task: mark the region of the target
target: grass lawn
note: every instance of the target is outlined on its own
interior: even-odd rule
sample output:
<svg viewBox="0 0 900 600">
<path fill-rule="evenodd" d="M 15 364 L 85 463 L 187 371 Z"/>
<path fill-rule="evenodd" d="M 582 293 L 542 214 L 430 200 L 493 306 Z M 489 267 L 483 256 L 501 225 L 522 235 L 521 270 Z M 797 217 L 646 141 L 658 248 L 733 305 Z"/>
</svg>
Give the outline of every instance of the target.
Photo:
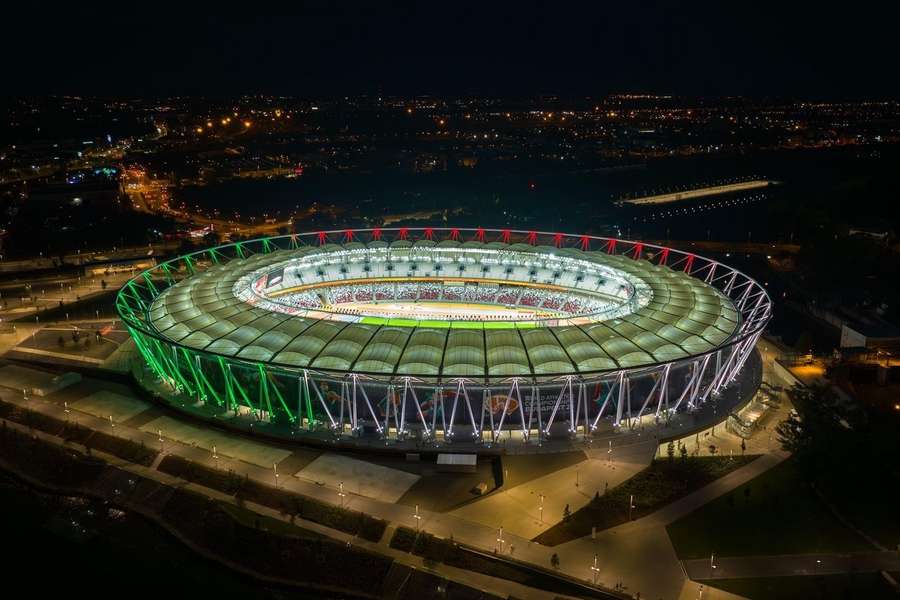
<svg viewBox="0 0 900 600">
<path fill-rule="evenodd" d="M 698 457 L 655 460 L 651 465 L 630 479 L 610 490 L 607 494 L 594 499 L 581 509 L 535 538 L 538 543 L 553 546 L 590 534 L 592 527 L 602 530 L 627 522 L 629 515 L 629 500 L 634 496 L 634 508 L 631 512 L 632 518 L 637 519 L 695 491 L 755 459 L 756 455 L 732 457 Z"/>
<path fill-rule="evenodd" d="M 857 473 L 852 473 L 845 477 L 835 476 L 828 481 L 819 483 L 819 489 L 827 499 L 847 521 L 889 549 L 897 549 L 900 544 L 900 520 L 897 516 L 896 508 L 900 492 L 898 488 L 898 473 L 886 473 L 879 475 L 861 475 Z"/>
<path fill-rule="evenodd" d="M 755 600 L 852 600 L 865 598 L 867 600 L 897 599 L 897 593 L 879 573 L 866 573 L 864 574 L 851 574 L 816 576 L 801 576 L 718 580 L 701 583 Z"/>
<path fill-rule="evenodd" d="M 790 458 L 765 473 L 668 526 L 668 533 L 680 559 L 706 558 L 713 552 L 722 556 L 728 556 L 858 551 L 871 550 L 864 540 L 838 522 L 803 480 L 794 462 Z"/>
</svg>

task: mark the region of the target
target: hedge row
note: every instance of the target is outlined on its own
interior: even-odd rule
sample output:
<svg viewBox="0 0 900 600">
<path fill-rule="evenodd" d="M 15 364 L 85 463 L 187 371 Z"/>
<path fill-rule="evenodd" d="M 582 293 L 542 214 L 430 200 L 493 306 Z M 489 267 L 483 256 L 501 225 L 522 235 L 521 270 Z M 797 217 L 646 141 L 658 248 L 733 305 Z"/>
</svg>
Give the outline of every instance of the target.
<svg viewBox="0 0 900 600">
<path fill-rule="evenodd" d="M 613 598 L 615 597 L 598 590 L 592 590 L 568 581 L 550 572 L 484 554 L 456 543 L 451 539 L 443 539 L 426 532 L 418 532 L 406 527 L 397 527 L 390 544 L 393 548 L 409 551 L 429 561 L 439 562 L 462 569 L 476 572 L 548 591 L 581 597 Z"/>
<path fill-rule="evenodd" d="M 105 497 L 127 498 L 151 513 L 160 515 L 186 538 L 231 562 L 265 575 L 278 577 L 308 585 L 331 586 L 361 597 L 384 597 L 388 594 L 400 600 L 414 600 L 434 596 L 436 590 L 451 600 L 493 600 L 497 597 L 419 570 L 411 570 L 399 591 L 388 576 L 392 569 L 407 569 L 384 556 L 372 553 L 314 534 L 304 535 L 301 528 L 285 536 L 260 525 L 268 519 L 247 511 L 247 518 L 241 519 L 230 513 L 235 509 L 194 493 L 170 487 L 108 465 L 104 461 L 84 456 L 70 449 L 54 445 L 12 428 L 4 421 L 0 427 L 0 456 L 20 470 L 49 485 L 66 489 L 93 489 Z M 246 482 L 233 475 L 218 473 L 214 479 L 203 468 L 176 457 L 167 457 L 169 469 L 227 483 L 243 490 Z M 360 515 L 351 511 L 334 509 L 312 499 L 294 495 L 294 501 L 302 502 L 304 518 L 319 511 L 319 516 L 341 514 Z M 357 522 L 360 536 L 380 539 L 385 523 L 371 519 Z M 421 548 L 439 549 L 445 542 L 430 536 L 427 541 L 417 542 Z M 398 534 L 416 542 L 416 533 L 401 527 Z"/>
<path fill-rule="evenodd" d="M 98 460 L 89 461 L 82 459 L 72 451 L 63 448 L 50 445 L 12 428 L 4 421 L 0 430 L 0 447 L 4 459 L 19 465 L 26 465 L 29 471 L 37 478 L 57 485 L 69 487 L 80 487 L 94 484 L 99 480 L 105 469 L 105 463 Z"/>
<path fill-rule="evenodd" d="M 241 477 L 230 471 L 223 471 L 195 463 L 179 456 L 167 455 L 159 465 L 159 470 L 236 497 L 240 500 L 253 502 L 277 510 L 283 514 L 291 515 L 376 542 L 383 536 L 387 523 L 364 513 L 334 506 L 313 498 L 282 489 L 277 489 L 246 477 Z"/>
<path fill-rule="evenodd" d="M 64 439 L 73 442 L 111 454 L 124 460 L 145 466 L 151 465 L 158 455 L 158 451 L 147 447 L 142 443 L 136 442 L 91 429 L 74 423 L 4 401 L 0 401 L 0 417 Z"/>
<path fill-rule="evenodd" d="M 370 553 L 327 538 L 276 535 L 261 528 L 238 523 L 220 504 L 191 493 L 180 490 L 175 492 L 163 509 L 163 516 L 177 524 L 182 534 L 214 550 L 226 559 L 267 575 L 299 581 L 311 581 L 321 585 L 337 586 L 372 595 L 379 595 L 381 591 L 378 583 L 384 579 L 393 562 L 390 558 Z"/>
</svg>

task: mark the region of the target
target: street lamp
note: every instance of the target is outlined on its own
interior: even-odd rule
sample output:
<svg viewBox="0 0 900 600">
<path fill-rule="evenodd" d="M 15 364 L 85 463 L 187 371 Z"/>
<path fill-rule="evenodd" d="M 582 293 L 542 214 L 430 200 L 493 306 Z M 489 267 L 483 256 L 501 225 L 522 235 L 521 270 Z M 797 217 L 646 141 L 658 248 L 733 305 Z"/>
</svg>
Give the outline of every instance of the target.
<svg viewBox="0 0 900 600">
<path fill-rule="evenodd" d="M 164 438 L 163 438 L 161 429 L 158 429 L 158 440 L 160 443 L 161 452 L 165 451 L 164 450 Z"/>
<path fill-rule="evenodd" d="M 543 524 L 543 520 L 544 500 L 545 496 L 541 493 L 539 496 L 539 505 L 540 523 Z"/>
<path fill-rule="evenodd" d="M 420 514 L 419 513 L 419 506 L 417 503 L 415 506 L 415 511 L 413 517 L 416 521 L 416 531 L 419 532 L 420 526 L 420 522 L 422 518 Z"/>
<path fill-rule="evenodd" d="M 599 574 L 598 555 L 594 553 L 593 562 L 591 567 L 593 578 L 593 585 L 597 585 L 598 576 Z"/>
<path fill-rule="evenodd" d="M 278 481 L 279 475 L 277 471 L 277 463 L 273 463 L 274 480 L 274 484 L 277 490 L 278 486 Z"/>
<path fill-rule="evenodd" d="M 215 462 L 215 467 L 217 471 L 218 469 L 218 457 L 216 445 L 213 445 L 212 450 L 213 458 Z"/>
<path fill-rule="evenodd" d="M 344 498 L 346 497 L 346 493 L 344 491 L 344 486 L 343 482 L 339 482 L 339 493 L 338 493 L 340 500 L 340 505 L 342 509 L 344 506 Z"/>
<path fill-rule="evenodd" d="M 499 553 L 502 554 L 503 552 L 503 545 L 504 541 L 503 534 L 503 528 L 501 525 L 498 529 L 498 536 L 497 540 L 499 547 Z"/>
<path fill-rule="evenodd" d="M 632 519 L 632 512 L 635 507 L 634 502 L 634 494 L 630 495 L 629 508 L 629 521 L 633 520 Z"/>
</svg>

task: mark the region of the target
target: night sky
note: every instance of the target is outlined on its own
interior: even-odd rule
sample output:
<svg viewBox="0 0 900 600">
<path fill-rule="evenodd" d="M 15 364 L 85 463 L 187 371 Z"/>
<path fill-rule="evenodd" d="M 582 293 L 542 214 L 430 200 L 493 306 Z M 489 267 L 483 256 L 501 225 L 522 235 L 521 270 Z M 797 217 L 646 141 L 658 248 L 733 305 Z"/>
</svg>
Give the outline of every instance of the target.
<svg viewBox="0 0 900 600">
<path fill-rule="evenodd" d="M 540 93 L 599 95 L 615 92 L 646 92 L 696 96 L 736 95 L 822 99 L 894 98 L 900 96 L 900 80 L 897 76 L 897 9 L 886 3 L 762 3 L 740 2 L 694 3 L 520 2 L 486 6 L 487 2 L 358 3 L 297 3 L 293 14 L 268 14 L 269 3 L 219 4 L 205 12 L 184 11 L 172 5 L 134 3 L 103 9 L 80 3 L 60 7 L 34 2 L 35 10 L 6 8 L 0 45 L 4 58 L 4 95 L 15 96 L 55 93 L 115 96 L 214 95 L 269 93 L 315 97 L 342 94 L 443 94 L 534 95 Z"/>
</svg>

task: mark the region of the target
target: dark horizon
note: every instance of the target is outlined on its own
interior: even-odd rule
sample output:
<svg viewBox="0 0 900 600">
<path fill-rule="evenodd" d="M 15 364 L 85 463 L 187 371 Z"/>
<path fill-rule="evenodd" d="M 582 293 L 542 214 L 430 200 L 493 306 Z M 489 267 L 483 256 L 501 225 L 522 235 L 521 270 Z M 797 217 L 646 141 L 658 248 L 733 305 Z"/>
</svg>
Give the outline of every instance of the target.
<svg viewBox="0 0 900 600">
<path fill-rule="evenodd" d="M 837 12 L 824 7 L 695 5 L 674 8 L 664 3 L 641 3 L 639 7 L 571 6 L 534 2 L 485 8 L 477 6 L 343 5 L 334 8 L 309 2 L 290 15 L 206 15 L 193 11 L 118 11 L 109 14 L 64 8 L 45 15 L 14 8 L 8 22 L 15 24 L 0 43 L 7 60 L 5 96 L 68 95 L 130 97 L 278 95 L 315 98 L 365 94 L 395 96 L 436 95 L 505 97 L 547 94 L 578 97 L 626 93 L 668 94 L 687 97 L 780 97 L 813 100 L 893 99 L 900 97 L 900 82 L 893 76 L 893 15 L 881 8 Z"/>
</svg>

